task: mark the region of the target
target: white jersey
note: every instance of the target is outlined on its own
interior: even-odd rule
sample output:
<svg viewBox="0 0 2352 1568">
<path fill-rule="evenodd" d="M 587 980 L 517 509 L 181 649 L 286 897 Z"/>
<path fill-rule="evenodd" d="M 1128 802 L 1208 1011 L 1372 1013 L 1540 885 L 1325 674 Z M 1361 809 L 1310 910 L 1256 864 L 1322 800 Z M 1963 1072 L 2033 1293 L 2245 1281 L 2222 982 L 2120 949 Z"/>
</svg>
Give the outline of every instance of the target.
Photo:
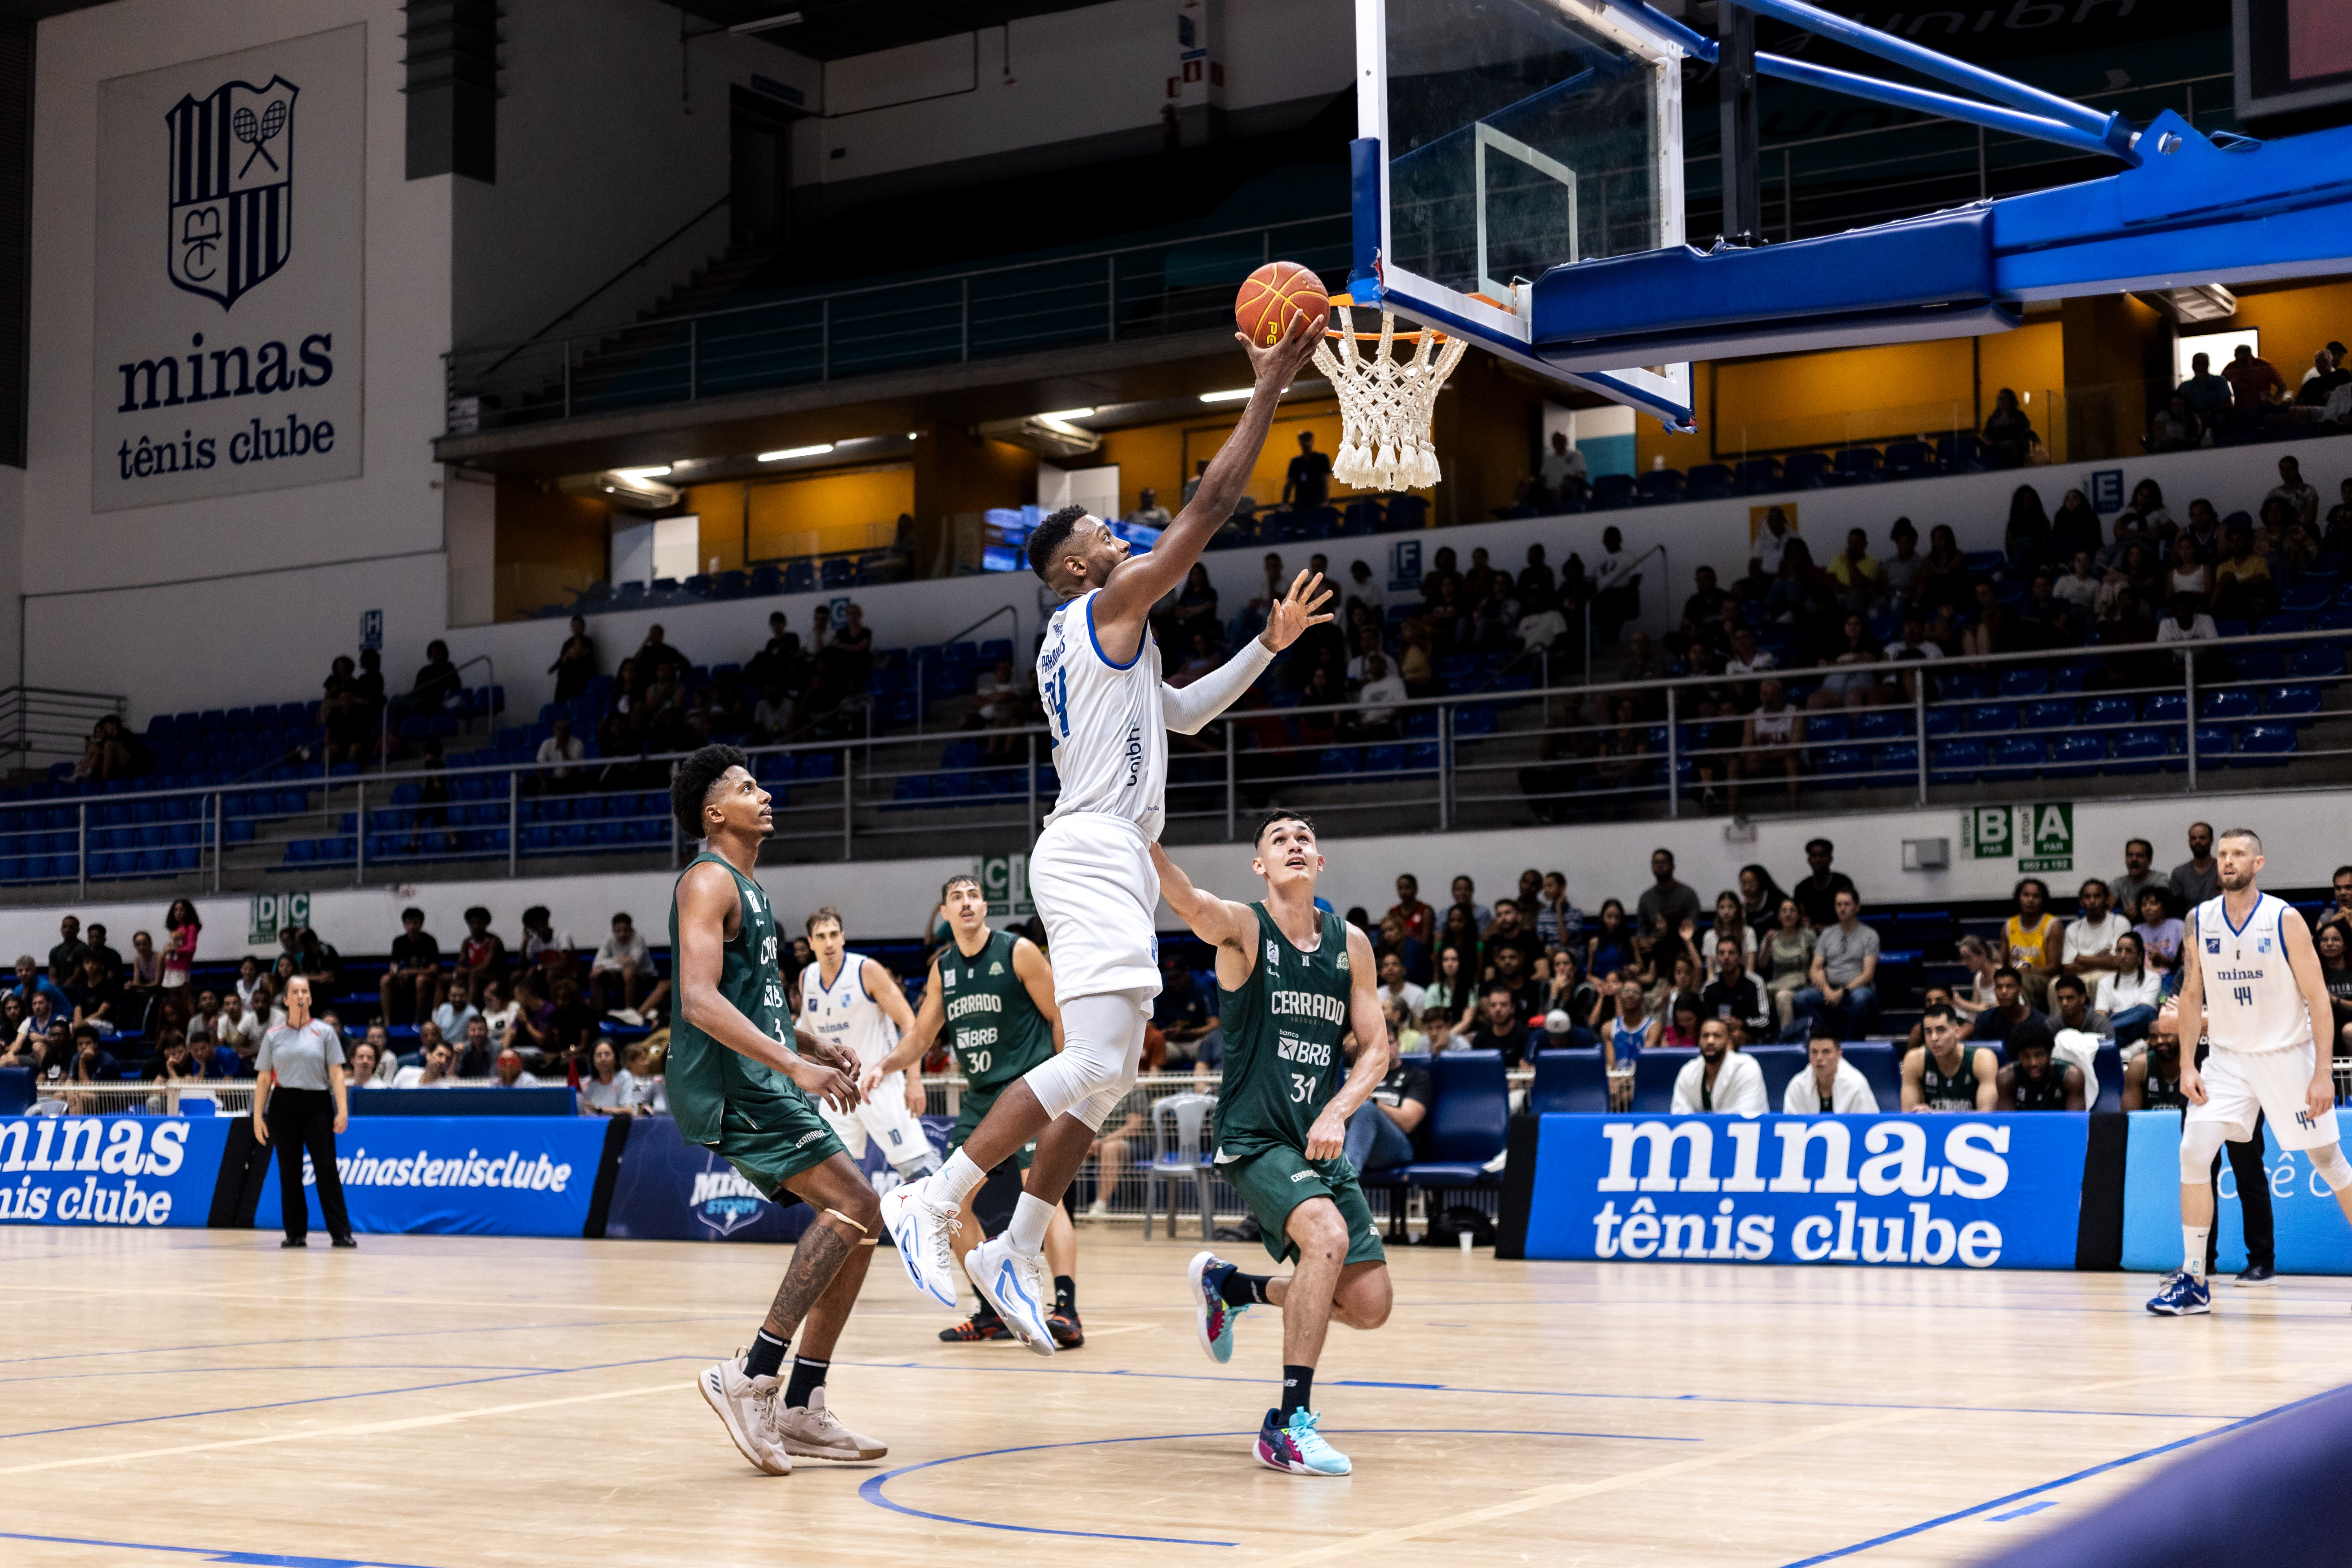
<svg viewBox="0 0 2352 1568">
<path fill-rule="evenodd" d="M 2207 1032 L 2213 1047 L 2241 1054 L 2262 1054 L 2312 1046 L 2313 1026 L 2287 958 L 2283 922 L 2290 906 L 2264 892 L 2242 925 L 2231 923 L 2222 896 L 2198 906 L 2192 912 L 2188 940 L 2194 942 L 2202 974 Z"/>
<path fill-rule="evenodd" d="M 1148 840 L 1157 841 L 1162 826 L 1168 740 L 1162 703 L 1160 655 L 1147 625 L 1137 656 L 1124 665 L 1114 663 L 1103 651 L 1095 631 L 1092 611 L 1099 590 L 1092 590 L 1062 605 L 1049 624 L 1037 665 L 1038 689 L 1055 748 L 1053 762 L 1060 779 L 1059 797 L 1048 823 L 1085 812 L 1118 816 L 1137 825 Z"/>
<path fill-rule="evenodd" d="M 798 1023 L 828 1044 L 852 1052 L 862 1065 L 877 1062 L 888 1054 L 898 1041 L 898 1031 L 865 986 L 865 958 L 851 952 L 844 955 L 841 970 L 829 988 L 822 982 L 822 963 L 810 963 L 801 973 L 802 1005 Z"/>
</svg>

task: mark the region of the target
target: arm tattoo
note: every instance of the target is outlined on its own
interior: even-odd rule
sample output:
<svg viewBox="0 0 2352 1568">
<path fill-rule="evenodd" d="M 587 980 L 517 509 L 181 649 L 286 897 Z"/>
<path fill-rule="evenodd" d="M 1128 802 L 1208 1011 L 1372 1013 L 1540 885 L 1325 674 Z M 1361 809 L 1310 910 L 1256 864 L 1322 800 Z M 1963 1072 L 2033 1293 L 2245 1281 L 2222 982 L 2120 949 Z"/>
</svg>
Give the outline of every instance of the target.
<svg viewBox="0 0 2352 1568">
<path fill-rule="evenodd" d="M 772 1304 L 765 1324 L 768 1331 L 782 1339 L 790 1339 L 811 1306 L 822 1296 L 850 1255 L 851 1241 L 836 1227 L 820 1218 L 804 1231 L 796 1245 L 793 1257 Z"/>
</svg>

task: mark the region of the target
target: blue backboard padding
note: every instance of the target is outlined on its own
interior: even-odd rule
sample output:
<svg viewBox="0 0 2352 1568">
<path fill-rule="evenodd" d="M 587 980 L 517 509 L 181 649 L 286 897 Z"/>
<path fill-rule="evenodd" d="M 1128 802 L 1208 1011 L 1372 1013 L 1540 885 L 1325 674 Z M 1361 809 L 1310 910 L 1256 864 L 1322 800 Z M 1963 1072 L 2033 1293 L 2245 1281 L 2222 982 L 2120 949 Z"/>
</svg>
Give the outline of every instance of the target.
<svg viewBox="0 0 2352 1568">
<path fill-rule="evenodd" d="M 1685 245 L 1550 268 L 1533 287 L 1532 324 L 1536 349 L 1616 339 L 1633 340 L 1750 323 L 1879 313 L 1901 309 L 1989 300 L 1994 294 L 1990 209 L 1979 205 L 1876 228 L 1769 247 L 1702 252 Z"/>
</svg>

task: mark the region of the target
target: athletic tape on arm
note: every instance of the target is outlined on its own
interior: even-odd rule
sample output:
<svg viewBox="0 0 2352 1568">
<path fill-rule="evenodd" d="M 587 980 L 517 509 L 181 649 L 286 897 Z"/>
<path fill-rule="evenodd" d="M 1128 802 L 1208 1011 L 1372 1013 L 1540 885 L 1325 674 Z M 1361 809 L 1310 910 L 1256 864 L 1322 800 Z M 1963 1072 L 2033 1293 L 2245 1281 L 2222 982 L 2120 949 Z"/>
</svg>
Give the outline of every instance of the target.
<svg viewBox="0 0 2352 1568">
<path fill-rule="evenodd" d="M 1261 639 L 1253 636 L 1225 665 L 1181 689 L 1163 684 L 1161 690 L 1163 716 L 1169 731 L 1192 735 L 1230 707 L 1270 664 L 1275 655 Z"/>
</svg>

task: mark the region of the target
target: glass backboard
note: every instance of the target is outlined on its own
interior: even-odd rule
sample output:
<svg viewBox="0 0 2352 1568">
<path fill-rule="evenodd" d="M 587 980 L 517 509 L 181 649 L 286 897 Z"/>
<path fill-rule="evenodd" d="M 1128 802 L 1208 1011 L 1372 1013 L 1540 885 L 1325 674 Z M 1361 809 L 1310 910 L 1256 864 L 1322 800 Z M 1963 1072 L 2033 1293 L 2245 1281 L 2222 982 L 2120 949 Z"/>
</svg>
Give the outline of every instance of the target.
<svg viewBox="0 0 2352 1568">
<path fill-rule="evenodd" d="M 1357 202 L 1377 206 L 1380 280 L 1393 307 L 1463 331 L 1489 350 L 1516 358 L 1527 349 L 1528 287 L 1551 268 L 1682 243 L 1681 47 L 1668 30 L 1645 26 L 1643 8 L 1577 0 L 1357 0 L 1360 134 L 1379 140 L 1378 189 L 1365 189 L 1360 170 Z M 1682 421 L 1688 419 L 1687 367 L 1653 367 L 1571 378 Z"/>
</svg>

